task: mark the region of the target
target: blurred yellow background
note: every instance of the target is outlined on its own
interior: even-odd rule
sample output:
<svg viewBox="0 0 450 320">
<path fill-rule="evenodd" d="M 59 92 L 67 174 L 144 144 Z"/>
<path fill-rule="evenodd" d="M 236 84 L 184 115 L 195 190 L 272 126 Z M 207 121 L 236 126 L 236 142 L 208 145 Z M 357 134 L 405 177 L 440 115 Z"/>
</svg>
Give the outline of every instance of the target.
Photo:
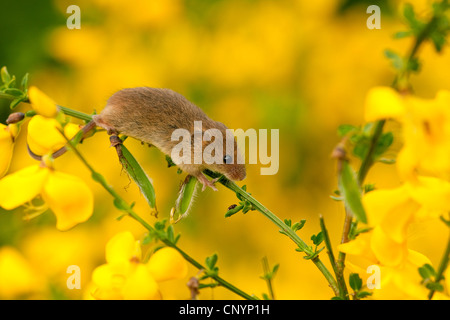
<svg viewBox="0 0 450 320">
<path fill-rule="evenodd" d="M 395 73 L 382 53 L 387 47 L 403 54 L 409 47 L 411 39 L 394 40 L 392 34 L 405 29 L 400 13 L 401 1 L 378 1 L 381 8 L 381 29 L 369 30 L 366 26 L 368 2 L 327 0 L 305 1 L 247 0 L 81 1 L 57 0 L 21 3 L 4 1 L 0 6 L 0 66 L 6 65 L 10 73 L 20 77 L 30 71 L 30 84 L 37 86 L 61 105 L 88 113 L 101 111 L 110 95 L 123 88 L 141 86 L 170 88 L 184 95 L 200 107 L 212 118 L 234 129 L 280 129 L 280 169 L 275 176 L 261 176 L 260 165 L 248 165 L 245 183 L 249 192 L 282 219 L 308 220 L 298 235 L 308 242 L 311 234 L 319 232 L 318 215 L 323 213 L 333 244 L 338 245 L 344 214 L 342 205 L 328 198 L 336 187 L 335 163 L 329 156 L 339 140 L 335 130 L 342 123 L 362 124 L 363 103 L 366 92 L 375 85 L 390 85 Z M 104 262 L 104 246 L 113 235 L 122 230 L 131 230 L 139 240 L 146 230 L 130 219 L 115 220 L 120 214 L 105 190 L 92 180 L 88 171 L 72 153 L 56 160 L 56 169 L 83 177 L 95 193 L 95 210 L 91 220 L 65 232 L 56 231 L 54 216 L 49 212 L 29 221 L 24 220 L 23 208 L 8 212 L 0 210 L 0 257 L 0 298 L 80 299 L 86 296 L 92 270 Z M 303 259 L 289 239 L 278 233 L 277 227 L 256 211 L 224 218 L 227 207 L 238 201 L 232 192 L 219 185 L 219 192 L 208 190 L 198 195 L 194 208 L 188 217 L 175 225 L 175 231 L 182 234 L 178 245 L 200 262 L 215 252 L 219 254 L 220 275 L 244 291 L 258 296 L 267 291 L 266 284 L 259 276 L 263 274 L 262 258 L 267 257 L 271 265 L 281 264 L 274 282 L 275 297 L 279 299 L 328 299 L 333 295 L 326 281 L 312 263 Z M 100 133 L 81 144 L 80 150 L 88 160 L 129 203 L 136 201 L 135 210 L 152 225 L 155 221 L 138 189 L 123 172 L 106 134 Z M 162 153 L 130 139 L 126 143 L 153 181 L 156 192 L 160 219 L 168 218 L 183 177 L 167 164 Z M 450 89 L 450 56 L 446 50 L 439 56 L 428 43 L 420 54 L 424 69 L 412 81 L 419 96 L 430 98 L 440 89 Z M 412 247 L 427 255 L 436 266 L 439 261 L 445 237 L 443 224 L 416 226 L 411 235 Z M 198 274 L 190 265 L 188 277 L 162 285 L 162 294 L 165 299 L 189 299 L 188 278 Z M 380 188 L 397 185 L 395 166 L 375 165 L 368 177 L 368 182 L 376 182 Z M 26 130 L 25 126 L 16 144 L 10 173 L 35 162 L 26 154 Z M 81 267 L 82 290 L 66 289 L 67 269 L 71 264 Z M 81 10 L 81 30 L 69 30 L 66 26 L 67 6 L 77 4 Z M 201 290 L 200 299 L 239 299 L 236 295 L 221 287 Z M 419 14 L 425 14 L 430 1 L 412 1 Z M 4 123 L 9 111 L 7 101 L 0 101 L 0 122 Z M 389 152 L 393 157 L 399 146 L 398 141 Z M 28 110 L 29 105 L 22 104 L 18 110 Z M 324 262 L 329 266 L 326 255 L 322 254 Z"/>
</svg>

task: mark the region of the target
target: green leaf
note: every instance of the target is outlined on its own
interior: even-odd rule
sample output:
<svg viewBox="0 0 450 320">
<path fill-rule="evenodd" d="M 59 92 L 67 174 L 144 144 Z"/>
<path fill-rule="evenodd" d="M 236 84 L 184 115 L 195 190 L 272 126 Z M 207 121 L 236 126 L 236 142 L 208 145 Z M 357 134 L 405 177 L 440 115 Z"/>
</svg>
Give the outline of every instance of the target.
<svg viewBox="0 0 450 320">
<path fill-rule="evenodd" d="M 2 91 L 5 93 L 11 95 L 17 98 L 23 96 L 23 92 L 21 90 L 14 88 L 7 88 Z"/>
<path fill-rule="evenodd" d="M 272 274 L 272 278 L 275 276 L 279 268 L 279 264 L 276 264 L 273 268 L 271 274 Z"/>
<path fill-rule="evenodd" d="M 161 231 L 165 229 L 165 227 L 167 220 L 165 219 L 160 221 L 155 222 L 154 226 L 156 230 L 157 230 Z"/>
<path fill-rule="evenodd" d="M 208 269 L 213 270 L 216 264 L 218 259 L 218 256 L 215 252 L 214 254 L 210 256 L 205 259 L 205 263 L 208 268 Z"/>
<path fill-rule="evenodd" d="M 390 60 L 391 60 L 392 66 L 397 70 L 402 70 L 404 65 L 404 61 L 403 60 L 398 54 L 391 50 L 387 49 L 384 51 L 384 55 Z"/>
<path fill-rule="evenodd" d="M 295 232 L 301 230 L 305 224 L 307 220 L 303 219 L 301 221 L 296 223 L 292 226 L 292 230 Z"/>
<path fill-rule="evenodd" d="M 173 225 L 170 225 L 167 229 L 167 237 L 169 241 L 173 243 L 175 239 L 174 238 L 174 232 Z"/>
<path fill-rule="evenodd" d="M 19 105 L 23 100 L 23 98 L 17 98 L 13 100 L 12 100 L 10 104 L 10 109 L 13 109 Z"/>
<path fill-rule="evenodd" d="M 347 161 L 343 161 L 341 170 L 339 178 L 339 188 L 346 204 L 355 216 L 358 221 L 365 223 L 367 223 L 366 213 L 361 200 L 361 192 L 357 180 L 356 176 L 353 170 Z"/>
<path fill-rule="evenodd" d="M 403 15 L 407 21 L 408 25 L 410 26 L 411 30 L 414 34 L 418 34 L 421 30 L 423 23 L 416 19 L 414 8 L 410 3 L 406 3 L 404 6 Z"/>
<path fill-rule="evenodd" d="M 364 187 L 364 193 L 367 193 L 372 191 L 375 190 L 375 184 L 365 184 Z"/>
<path fill-rule="evenodd" d="M 330 198 L 336 201 L 341 201 L 344 199 L 342 197 L 338 197 L 330 195 Z"/>
<path fill-rule="evenodd" d="M 288 226 L 291 227 L 291 219 L 284 219 L 284 223 Z"/>
<path fill-rule="evenodd" d="M 434 45 L 437 52 L 441 52 L 442 49 L 446 42 L 446 37 L 445 33 L 439 32 L 435 32 L 431 34 L 430 37 Z"/>
<path fill-rule="evenodd" d="M 391 159 L 381 158 L 377 160 L 379 161 L 377 162 L 380 162 L 384 164 L 391 165 L 389 164 L 394 164 L 396 163 L 396 159 Z"/>
<path fill-rule="evenodd" d="M 128 208 L 128 206 L 123 200 L 115 198 L 113 202 L 115 207 L 120 210 L 122 211 L 126 211 Z"/>
<path fill-rule="evenodd" d="M 359 141 L 355 146 L 353 150 L 353 154 L 362 160 L 365 158 L 369 150 L 369 143 L 365 139 L 360 141 Z"/>
<path fill-rule="evenodd" d="M 442 284 L 435 282 L 430 282 L 426 284 L 426 287 L 427 289 L 436 291 L 441 292 L 445 289 L 444 288 Z"/>
<path fill-rule="evenodd" d="M 371 292 L 363 291 L 359 291 L 361 292 L 357 292 L 356 297 L 356 298 L 361 299 L 365 298 L 372 295 L 372 293 Z"/>
<path fill-rule="evenodd" d="M 362 287 L 362 280 L 358 274 L 356 273 L 351 273 L 349 276 L 349 284 L 352 289 L 356 292 L 358 292 Z"/>
<path fill-rule="evenodd" d="M 312 235 L 311 237 L 312 242 L 313 240 L 314 245 L 318 246 L 324 239 L 322 231 L 320 231 L 317 235 Z"/>
<path fill-rule="evenodd" d="M 11 77 L 8 72 L 6 66 L 5 66 L 3 67 L 2 67 L 0 71 L 2 82 L 5 83 L 5 84 L 10 82 L 11 81 Z"/>
<path fill-rule="evenodd" d="M 392 144 L 394 140 L 394 137 L 392 132 L 387 132 L 383 134 L 380 137 L 374 151 L 374 156 L 373 154 L 374 159 L 377 158 L 383 154 Z"/>
<path fill-rule="evenodd" d="M 344 300 L 344 298 L 337 296 L 335 296 L 330 299 L 331 300 Z"/>
<path fill-rule="evenodd" d="M 150 232 L 146 234 L 143 239 L 142 242 L 143 245 L 147 245 L 149 244 L 156 239 L 157 239 L 156 235 L 154 233 Z"/>
<path fill-rule="evenodd" d="M 340 137 L 344 137 L 345 136 L 353 131 L 359 130 L 357 126 L 347 124 L 343 124 L 338 127 L 338 134 Z"/>
<path fill-rule="evenodd" d="M 254 210 L 252 206 L 252 204 L 247 201 L 246 200 L 244 206 L 242 210 L 243 214 L 246 214 L 248 211 L 253 210 Z"/>
<path fill-rule="evenodd" d="M 420 68 L 420 63 L 418 59 L 414 57 L 408 61 L 407 69 L 416 72 L 418 72 Z"/>
<path fill-rule="evenodd" d="M 181 236 L 181 234 L 177 234 L 174 239 L 173 244 L 176 245 Z"/>
<path fill-rule="evenodd" d="M 21 85 L 23 92 L 27 93 L 28 91 L 28 83 L 29 75 L 27 72 L 22 79 L 21 84 Z"/>
<path fill-rule="evenodd" d="M 126 147 L 122 144 L 120 146 L 123 157 L 120 157 L 120 161 L 128 174 L 138 186 L 142 194 L 147 201 L 147 202 L 156 215 L 157 212 L 155 191 L 151 182 L 149 178 L 140 165 Z"/>
<path fill-rule="evenodd" d="M 399 39 L 411 36 L 414 34 L 409 30 L 410 31 L 400 31 L 396 33 L 395 33 L 393 37 L 396 39 Z"/>
<path fill-rule="evenodd" d="M 91 176 L 93 180 L 101 184 L 106 184 L 106 180 L 105 179 L 101 174 L 94 172 Z"/>
<path fill-rule="evenodd" d="M 236 206 L 228 210 L 225 215 L 225 218 L 227 218 L 235 214 L 241 210 L 242 210 L 243 206 L 244 205 L 239 205 L 241 206 Z"/>
<path fill-rule="evenodd" d="M 424 280 L 429 279 L 432 277 L 434 277 L 436 273 L 433 267 L 429 264 L 424 264 L 423 266 L 418 268 L 419 273 Z"/>
</svg>

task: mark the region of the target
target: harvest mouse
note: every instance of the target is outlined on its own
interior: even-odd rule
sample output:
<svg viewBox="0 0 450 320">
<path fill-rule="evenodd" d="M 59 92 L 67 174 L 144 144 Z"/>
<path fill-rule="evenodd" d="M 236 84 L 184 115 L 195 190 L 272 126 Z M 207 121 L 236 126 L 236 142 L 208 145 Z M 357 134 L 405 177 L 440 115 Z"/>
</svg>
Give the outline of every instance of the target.
<svg viewBox="0 0 450 320">
<path fill-rule="evenodd" d="M 111 96 L 101 113 L 93 116 L 93 122 L 98 126 L 107 130 L 109 134 L 123 134 L 154 146 L 170 157 L 173 149 L 180 142 L 172 140 L 172 133 L 177 129 L 186 129 L 192 137 L 198 128 L 193 126 L 195 121 L 201 121 L 201 127 L 202 133 L 209 129 L 217 129 L 222 133 L 221 150 L 223 147 L 223 156 L 221 163 L 207 164 L 204 160 L 199 164 L 189 160 L 189 164 L 183 163 L 176 163 L 182 170 L 195 177 L 203 184 L 203 191 L 207 185 L 216 191 L 214 184 L 215 180 L 209 181 L 201 171 L 207 169 L 221 173 L 231 180 L 243 180 L 247 174 L 243 161 L 237 161 L 241 158 L 235 139 L 227 139 L 226 126 L 209 118 L 201 109 L 189 101 L 182 95 L 171 90 L 145 87 L 139 87 L 120 90 Z M 207 141 L 201 140 L 201 153 L 210 144 L 216 140 Z M 192 160 L 194 153 L 194 138 L 190 142 Z M 226 153 L 227 149 L 235 151 L 231 155 Z"/>
</svg>

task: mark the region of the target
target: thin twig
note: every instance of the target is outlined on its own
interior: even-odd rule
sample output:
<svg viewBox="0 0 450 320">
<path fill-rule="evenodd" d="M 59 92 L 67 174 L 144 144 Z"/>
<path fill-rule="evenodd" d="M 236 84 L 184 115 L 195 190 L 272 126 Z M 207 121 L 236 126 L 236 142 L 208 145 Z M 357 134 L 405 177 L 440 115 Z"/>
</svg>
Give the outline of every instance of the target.
<svg viewBox="0 0 450 320">
<path fill-rule="evenodd" d="M 437 272 L 435 278 L 435 283 L 438 283 L 445 278 L 443 274 L 444 272 L 447 268 L 449 263 L 450 255 L 450 235 L 449 233 L 449 238 L 448 240 L 446 249 L 443 255 Z M 432 288 L 429 293 L 428 298 L 430 301 L 432 299 L 434 294 L 436 290 Z"/>
<path fill-rule="evenodd" d="M 68 143 L 77 156 L 89 170 L 94 178 L 94 180 L 101 184 L 104 189 L 114 198 L 116 202 L 120 203 L 120 207 L 132 218 L 138 222 L 149 231 L 158 236 L 159 240 L 168 246 L 177 250 L 183 257 L 188 262 L 200 270 L 205 269 L 205 267 L 194 259 L 175 244 L 163 236 L 161 236 L 161 233 L 150 225 L 135 212 L 130 205 L 128 205 L 124 199 L 113 189 L 99 173 L 94 170 L 84 157 L 78 150 L 72 141 L 66 137 L 62 131 L 61 132 Z M 257 298 L 246 293 L 222 278 L 216 275 L 210 276 L 222 286 L 235 293 L 245 299 L 250 300 L 256 300 Z"/>
<path fill-rule="evenodd" d="M 315 252 L 288 226 L 279 218 L 248 193 L 232 181 L 217 173 L 205 169 L 204 173 L 212 178 L 220 178 L 218 182 L 238 194 L 244 199 L 252 204 L 254 208 L 275 224 L 277 226 L 308 256 L 313 256 Z M 320 259 L 317 254 L 314 258 L 310 259 L 322 273 L 328 282 L 335 295 L 339 297 L 339 290 L 335 279 Z"/>
<path fill-rule="evenodd" d="M 344 268 L 340 269 L 336 261 L 332 248 L 331 241 L 329 237 L 328 231 L 325 225 L 324 219 L 322 215 L 319 216 L 320 227 L 324 238 L 325 245 L 327 249 L 327 253 L 334 272 L 336 277 L 336 279 L 339 289 L 339 296 L 344 299 L 348 299 L 348 292 L 347 288 L 343 274 L 343 269 Z"/>
</svg>

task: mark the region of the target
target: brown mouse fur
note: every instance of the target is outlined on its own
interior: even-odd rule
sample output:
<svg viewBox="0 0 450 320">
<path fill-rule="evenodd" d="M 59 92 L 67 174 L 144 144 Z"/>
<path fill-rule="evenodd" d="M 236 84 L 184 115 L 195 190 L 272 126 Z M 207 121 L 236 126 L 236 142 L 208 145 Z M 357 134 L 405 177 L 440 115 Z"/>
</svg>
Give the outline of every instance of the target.
<svg viewBox="0 0 450 320">
<path fill-rule="evenodd" d="M 221 131 L 223 138 L 223 156 L 226 156 L 226 126 L 209 118 L 203 111 L 180 94 L 169 89 L 163 89 L 144 87 L 122 89 L 110 97 L 106 106 L 99 115 L 94 115 L 93 120 L 97 126 L 105 128 L 109 134 L 116 134 L 120 133 L 137 139 L 155 146 L 170 157 L 173 147 L 180 143 L 172 140 L 172 134 L 175 129 L 187 129 L 193 137 L 194 131 L 194 121 L 202 121 L 202 135 L 206 130 L 215 128 Z M 202 170 L 209 169 L 220 173 L 232 180 L 243 180 L 246 175 L 245 165 L 237 163 L 241 156 L 234 138 L 230 147 L 234 150 L 233 164 L 208 164 L 203 161 L 201 164 L 194 164 L 193 157 L 195 152 L 191 149 L 192 160 L 190 164 L 178 164 L 182 170 L 196 177 L 204 186 L 209 186 L 215 190 L 214 184 L 203 175 Z M 202 152 L 212 141 L 202 141 Z M 193 140 L 191 148 L 193 148 Z"/>
</svg>

